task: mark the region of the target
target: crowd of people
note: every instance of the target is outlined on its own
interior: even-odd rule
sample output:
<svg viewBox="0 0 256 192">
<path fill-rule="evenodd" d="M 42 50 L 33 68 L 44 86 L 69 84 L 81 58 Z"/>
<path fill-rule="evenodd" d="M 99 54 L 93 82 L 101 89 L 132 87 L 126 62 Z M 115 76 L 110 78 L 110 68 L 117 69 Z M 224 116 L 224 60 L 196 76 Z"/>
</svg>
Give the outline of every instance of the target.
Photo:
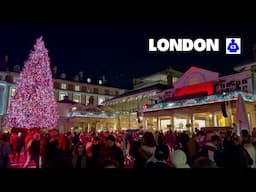
<svg viewBox="0 0 256 192">
<path fill-rule="evenodd" d="M 251 134 L 246 130 L 242 130 L 239 137 L 234 133 L 230 131 L 224 132 L 219 132 L 199 130 L 189 136 L 186 132 L 177 132 L 169 131 L 165 132 L 135 131 L 128 131 L 102 132 L 80 133 L 74 132 L 60 133 L 55 129 L 45 132 L 36 130 L 18 131 L 13 130 L 12 133 L 4 133 L 0 134 L 0 168 L 10 168 L 12 163 L 19 163 L 21 153 L 25 155 L 26 161 L 22 167 L 27 168 L 31 162 L 34 162 L 37 168 L 133 168 L 137 169 L 152 168 L 256 168 L 256 131 L 255 128 Z"/>
</svg>

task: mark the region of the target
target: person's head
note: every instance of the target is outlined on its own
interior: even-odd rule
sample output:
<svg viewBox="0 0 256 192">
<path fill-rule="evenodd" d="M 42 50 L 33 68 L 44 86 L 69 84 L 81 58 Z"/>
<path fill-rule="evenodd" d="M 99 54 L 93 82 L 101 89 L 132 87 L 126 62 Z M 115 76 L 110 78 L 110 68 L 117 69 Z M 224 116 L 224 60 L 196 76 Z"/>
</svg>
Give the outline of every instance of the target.
<svg viewBox="0 0 256 192">
<path fill-rule="evenodd" d="M 19 132 L 18 135 L 18 137 L 21 137 L 22 136 L 22 132 Z"/>
<path fill-rule="evenodd" d="M 221 140 L 219 136 L 215 135 L 214 134 L 211 138 L 212 143 L 216 146 L 220 145 L 221 144 Z"/>
<path fill-rule="evenodd" d="M 110 147 L 114 146 L 115 142 L 115 137 L 113 135 L 109 135 L 107 138 L 107 145 Z"/>
<path fill-rule="evenodd" d="M 204 141 L 205 137 L 205 133 L 202 131 L 198 131 L 195 137 L 195 138 L 197 142 L 201 142 Z"/>
<path fill-rule="evenodd" d="M 50 137 L 52 138 L 56 138 L 58 133 L 57 132 L 55 129 L 52 129 L 50 132 Z"/>
<path fill-rule="evenodd" d="M 156 142 L 152 133 L 150 132 L 145 132 L 142 139 L 142 145 L 148 146 L 151 147 L 155 147 L 156 146 Z"/>
<path fill-rule="evenodd" d="M 241 133 L 242 142 L 245 143 L 249 143 L 251 138 L 251 137 L 248 131 L 246 130 L 242 130 Z"/>
<path fill-rule="evenodd" d="M 40 134 L 38 133 L 34 133 L 33 138 L 35 140 L 39 141 L 40 139 Z"/>
<path fill-rule="evenodd" d="M 92 144 L 95 145 L 99 144 L 99 136 L 98 138 L 97 136 L 93 138 Z"/>
<path fill-rule="evenodd" d="M 5 136 L 4 133 L 0 133 L 0 140 L 4 140 Z"/>
<path fill-rule="evenodd" d="M 234 136 L 233 139 L 233 144 L 236 145 L 242 144 L 241 143 L 241 142 L 238 136 Z"/>
<path fill-rule="evenodd" d="M 168 146 L 164 145 L 165 144 L 161 144 L 157 146 L 155 152 L 154 156 L 155 156 L 156 159 L 160 161 L 167 160 L 169 156 L 169 150 Z"/>
<path fill-rule="evenodd" d="M 76 154 L 82 156 L 80 155 L 85 155 L 86 154 L 84 144 L 82 142 L 78 142 L 76 146 L 75 151 Z"/>
<path fill-rule="evenodd" d="M 69 139 L 73 138 L 72 137 L 72 136 L 71 132 L 67 132 L 67 134 L 66 134 Z"/>
<path fill-rule="evenodd" d="M 182 148 L 182 146 L 181 142 L 177 141 L 174 143 L 173 149 L 174 147 L 174 150 L 177 150 Z"/>
<path fill-rule="evenodd" d="M 185 153 L 181 150 L 177 150 L 173 152 L 172 157 L 172 161 L 173 165 L 177 168 L 186 168 L 187 166 L 187 158 Z"/>
</svg>

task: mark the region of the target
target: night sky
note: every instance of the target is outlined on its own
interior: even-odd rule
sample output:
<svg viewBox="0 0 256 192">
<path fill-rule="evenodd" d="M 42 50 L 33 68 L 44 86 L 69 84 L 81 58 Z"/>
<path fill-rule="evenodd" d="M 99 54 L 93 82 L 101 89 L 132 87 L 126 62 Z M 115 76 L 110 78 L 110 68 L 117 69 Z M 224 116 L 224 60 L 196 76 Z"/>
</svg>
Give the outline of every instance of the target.
<svg viewBox="0 0 256 192">
<path fill-rule="evenodd" d="M 146 75 L 163 70 L 170 66 L 177 70 L 184 72 L 192 65 L 219 72 L 224 75 L 233 73 L 233 67 L 246 62 L 252 60 L 252 47 L 256 40 L 256 25 L 214 24 L 208 25 L 204 24 L 173 24 L 168 24 L 87 24 L 73 25 L 69 24 L 33 25 L 13 25 L 0 25 L 0 56 L 9 55 L 9 66 L 20 64 L 21 66 L 27 58 L 29 53 L 33 46 L 37 37 L 43 36 L 51 59 L 51 66 L 58 66 L 58 73 L 66 72 L 70 80 L 78 71 L 83 71 L 86 76 L 90 76 L 93 79 L 97 79 L 104 75 L 108 81 L 108 85 L 118 87 L 127 88 L 131 88 L 132 78 Z M 242 39 L 242 55 L 225 55 L 224 50 L 216 53 L 199 53 L 195 52 L 187 53 L 173 53 L 169 52 L 161 53 L 148 53 L 148 39 L 153 38 L 157 39 L 164 38 L 220 38 L 221 43 L 225 38 L 230 36 L 240 36 Z"/>
</svg>

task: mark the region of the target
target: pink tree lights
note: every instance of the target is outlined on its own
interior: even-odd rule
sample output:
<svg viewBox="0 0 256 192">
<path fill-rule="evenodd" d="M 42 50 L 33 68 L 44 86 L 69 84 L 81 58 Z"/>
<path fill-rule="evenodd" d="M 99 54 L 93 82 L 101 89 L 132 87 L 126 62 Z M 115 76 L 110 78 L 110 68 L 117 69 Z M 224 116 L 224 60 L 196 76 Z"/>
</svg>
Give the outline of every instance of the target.
<svg viewBox="0 0 256 192">
<path fill-rule="evenodd" d="M 52 73 L 50 67 L 50 60 L 48 55 L 48 51 L 45 47 L 44 42 L 41 37 L 36 40 L 36 44 L 34 46 L 34 50 L 30 52 L 29 58 L 25 63 L 24 67 L 17 81 L 15 93 L 13 97 L 11 97 L 10 104 L 4 122 L 4 127 L 9 128 L 56 128 L 58 119 L 57 104 L 54 97 L 54 93 L 52 77 Z"/>
</svg>

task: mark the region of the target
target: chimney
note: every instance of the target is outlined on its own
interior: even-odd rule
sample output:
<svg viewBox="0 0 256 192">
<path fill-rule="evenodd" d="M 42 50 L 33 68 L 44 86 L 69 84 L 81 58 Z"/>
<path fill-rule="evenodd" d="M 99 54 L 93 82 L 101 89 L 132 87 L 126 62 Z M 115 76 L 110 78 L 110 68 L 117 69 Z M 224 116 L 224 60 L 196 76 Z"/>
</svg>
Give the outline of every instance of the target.
<svg viewBox="0 0 256 192">
<path fill-rule="evenodd" d="M 75 75 L 73 79 L 75 80 L 73 81 L 79 81 L 79 75 Z"/>
<path fill-rule="evenodd" d="M 169 71 L 167 74 L 167 84 L 168 88 L 173 88 L 173 76 L 171 72 Z"/>
<path fill-rule="evenodd" d="M 81 70 L 79 73 L 79 79 L 80 81 L 83 80 L 84 76 L 83 77 L 83 72 Z"/>
<path fill-rule="evenodd" d="M 103 75 L 102 78 L 102 84 L 106 84 L 107 81 L 105 75 Z"/>
<path fill-rule="evenodd" d="M 13 68 L 13 71 L 17 73 L 20 73 L 20 66 L 19 65 L 15 65 Z"/>
<path fill-rule="evenodd" d="M 8 66 L 8 55 L 5 55 L 5 62 Z"/>
<path fill-rule="evenodd" d="M 66 74 L 65 73 L 61 73 L 60 78 L 62 79 L 66 79 Z"/>
<path fill-rule="evenodd" d="M 56 77 L 57 73 L 57 66 L 54 66 L 52 72 L 53 70 L 53 77 Z"/>
</svg>

